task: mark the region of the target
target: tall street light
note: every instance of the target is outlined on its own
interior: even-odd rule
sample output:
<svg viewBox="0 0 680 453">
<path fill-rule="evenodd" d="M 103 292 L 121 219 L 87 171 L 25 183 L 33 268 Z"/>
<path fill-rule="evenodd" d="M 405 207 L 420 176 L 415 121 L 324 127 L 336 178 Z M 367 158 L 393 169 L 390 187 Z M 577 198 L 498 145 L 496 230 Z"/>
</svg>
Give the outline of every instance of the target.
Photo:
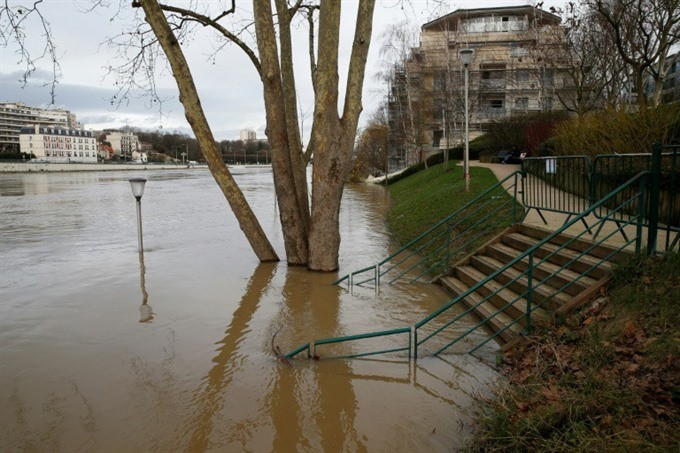
<svg viewBox="0 0 680 453">
<path fill-rule="evenodd" d="M 468 48 L 460 50 L 460 59 L 464 66 L 465 102 L 465 139 L 464 162 L 464 171 L 466 183 L 466 190 L 469 191 L 470 174 L 469 169 L 469 102 L 468 98 L 469 92 L 468 79 L 469 81 L 468 69 L 473 57 L 474 51 L 473 49 Z"/>
<path fill-rule="evenodd" d="M 143 252 L 142 226 L 141 217 L 141 199 L 144 192 L 144 188 L 147 180 L 143 178 L 134 178 L 129 180 L 132 190 L 134 196 L 136 200 L 137 210 L 138 243 L 139 252 Z"/>
</svg>

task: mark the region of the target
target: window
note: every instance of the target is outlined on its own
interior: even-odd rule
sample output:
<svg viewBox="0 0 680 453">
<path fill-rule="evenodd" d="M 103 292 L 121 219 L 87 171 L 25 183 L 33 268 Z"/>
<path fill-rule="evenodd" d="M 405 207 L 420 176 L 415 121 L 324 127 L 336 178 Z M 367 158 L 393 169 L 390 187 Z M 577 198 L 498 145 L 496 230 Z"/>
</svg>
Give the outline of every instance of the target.
<svg viewBox="0 0 680 453">
<path fill-rule="evenodd" d="M 517 70 L 515 74 L 517 82 L 528 82 L 529 80 L 529 71 L 527 70 Z"/>
<path fill-rule="evenodd" d="M 543 85 L 547 87 L 552 86 L 553 86 L 554 80 L 554 70 L 550 69 L 542 69 L 541 72 L 541 81 Z"/>
<path fill-rule="evenodd" d="M 443 136 L 443 131 L 441 130 L 434 130 L 433 133 L 433 147 L 437 148 L 440 146 L 440 142 Z"/>
<path fill-rule="evenodd" d="M 528 109 L 528 97 L 522 97 L 520 98 L 516 98 L 515 101 L 514 108 L 520 110 L 524 110 Z"/>
<path fill-rule="evenodd" d="M 547 111 L 549 111 L 553 109 L 553 98 L 551 97 L 547 97 L 542 100 L 542 110 Z"/>
<path fill-rule="evenodd" d="M 435 92 L 445 91 L 446 81 L 446 73 L 443 71 L 438 71 L 434 73 L 433 88 Z"/>
<path fill-rule="evenodd" d="M 504 101 L 499 99 L 495 99 L 490 101 L 490 107 L 493 109 L 502 109 Z"/>
</svg>

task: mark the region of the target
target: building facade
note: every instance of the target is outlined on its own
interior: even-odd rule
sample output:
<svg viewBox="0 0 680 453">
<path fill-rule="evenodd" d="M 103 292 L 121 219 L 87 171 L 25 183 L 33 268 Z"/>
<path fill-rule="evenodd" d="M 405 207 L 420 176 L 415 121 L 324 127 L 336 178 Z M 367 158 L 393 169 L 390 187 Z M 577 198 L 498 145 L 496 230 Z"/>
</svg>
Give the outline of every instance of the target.
<svg viewBox="0 0 680 453">
<path fill-rule="evenodd" d="M 106 133 L 106 140 L 110 143 L 114 153 L 125 159 L 131 160 L 133 153 L 141 151 L 141 146 L 138 138 L 133 132 L 125 132 L 116 131 Z"/>
<path fill-rule="evenodd" d="M 20 146 L 21 152 L 34 155 L 37 160 L 62 163 L 71 162 L 96 163 L 98 151 L 95 135 L 90 131 L 79 129 L 70 129 L 58 126 L 35 125 L 21 128 L 20 135 Z"/>
<path fill-rule="evenodd" d="M 83 129 L 82 125 L 77 122 L 75 114 L 65 110 L 57 109 L 49 110 L 27 106 L 21 103 L 0 103 L 0 151 L 7 150 L 19 150 L 20 144 L 20 135 L 23 128 L 37 124 L 72 129 Z"/>
<path fill-rule="evenodd" d="M 664 81 L 661 102 L 667 104 L 676 103 L 680 102 L 680 52 L 678 52 L 668 57 L 667 63 L 668 67 L 668 71 Z"/>
<path fill-rule="evenodd" d="M 460 50 L 473 49 L 472 60 L 468 67 L 469 118 L 470 140 L 483 134 L 495 120 L 515 114 L 558 110 L 562 110 L 557 94 L 569 90 L 564 67 L 559 57 L 564 34 L 559 16 L 528 5 L 527 6 L 469 9 L 460 9 L 425 24 L 421 27 L 420 45 L 412 50 L 408 59 L 396 68 L 388 100 L 388 115 L 390 123 L 390 161 L 401 161 L 409 164 L 429 153 L 458 145 L 464 138 L 465 112 L 465 68 L 460 57 Z"/>
<path fill-rule="evenodd" d="M 244 129 L 240 131 L 240 140 L 245 142 L 249 141 L 253 141 L 257 140 L 257 136 L 255 131 L 251 129 Z"/>
</svg>

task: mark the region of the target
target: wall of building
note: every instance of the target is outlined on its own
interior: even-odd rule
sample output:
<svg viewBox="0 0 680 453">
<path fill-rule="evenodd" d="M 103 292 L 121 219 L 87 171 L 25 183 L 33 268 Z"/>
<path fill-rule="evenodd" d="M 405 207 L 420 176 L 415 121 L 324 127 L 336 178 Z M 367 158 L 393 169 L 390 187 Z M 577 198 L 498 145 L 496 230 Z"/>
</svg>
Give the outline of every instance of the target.
<svg viewBox="0 0 680 453">
<path fill-rule="evenodd" d="M 44 162 L 40 163 L 32 162 L 0 162 L 0 173 L 15 173 L 38 172 L 62 172 L 85 171 L 129 171 L 165 169 L 169 170 L 176 169 L 186 169 L 190 167 L 186 165 L 146 164 L 104 164 L 72 163 L 50 163 Z M 207 166 L 199 166 L 199 168 L 207 168 Z M 193 164 L 191 168 L 197 168 Z"/>
</svg>

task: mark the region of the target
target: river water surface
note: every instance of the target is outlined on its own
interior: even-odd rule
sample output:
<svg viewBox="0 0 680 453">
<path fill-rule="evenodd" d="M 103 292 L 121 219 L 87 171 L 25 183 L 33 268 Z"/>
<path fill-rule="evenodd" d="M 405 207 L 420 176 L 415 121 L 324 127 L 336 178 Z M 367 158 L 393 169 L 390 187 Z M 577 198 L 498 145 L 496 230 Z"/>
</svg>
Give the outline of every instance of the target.
<svg viewBox="0 0 680 453">
<path fill-rule="evenodd" d="M 72 173 L 4 174 L 0 179 L 0 451 L 386 451 L 452 451 L 469 435 L 469 418 L 475 396 L 486 392 L 495 374 L 489 367 L 469 356 L 424 357 L 415 362 L 399 355 L 370 360 L 294 360 L 288 364 L 276 359 L 271 346 L 288 351 L 312 339 L 409 326 L 448 299 L 438 287 L 422 284 L 350 292 L 330 284 L 338 274 L 317 274 L 279 264 L 258 264 L 217 186 L 206 170 L 146 171 L 147 184 L 142 203 L 145 253 L 137 253 L 135 206 L 128 179 L 140 173 Z M 341 274 L 374 263 L 395 248 L 383 219 L 389 202 L 382 186 L 359 185 L 346 188 L 341 215 Z M 284 254 L 269 168 L 236 168 L 233 172 L 280 255 Z"/>
</svg>

